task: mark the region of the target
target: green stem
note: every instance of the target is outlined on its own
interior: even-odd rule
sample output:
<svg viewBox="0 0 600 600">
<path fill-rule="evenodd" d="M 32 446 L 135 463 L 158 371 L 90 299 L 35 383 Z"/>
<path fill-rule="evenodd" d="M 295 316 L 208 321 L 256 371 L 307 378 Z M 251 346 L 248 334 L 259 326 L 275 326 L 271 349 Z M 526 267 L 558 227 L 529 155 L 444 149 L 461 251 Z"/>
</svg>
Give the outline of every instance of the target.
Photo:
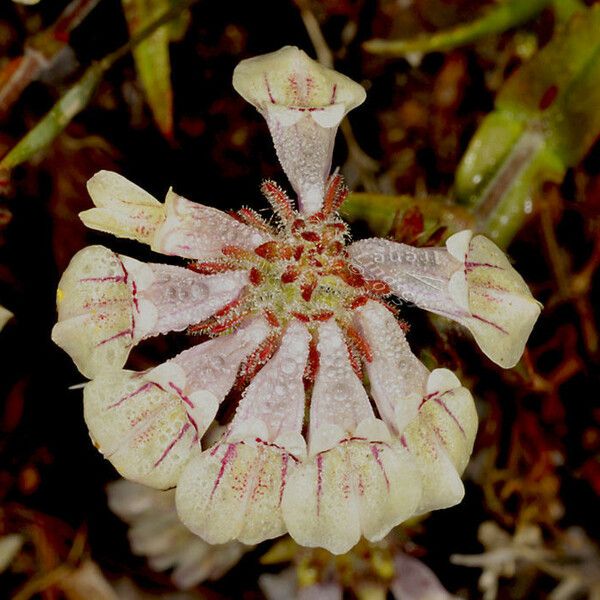
<svg viewBox="0 0 600 600">
<path fill-rule="evenodd" d="M 508 0 L 497 7 L 490 10 L 474 21 L 429 35 L 421 35 L 415 38 L 398 40 L 375 39 L 365 42 L 364 47 L 369 53 L 393 56 L 402 56 L 412 53 L 425 53 L 437 51 L 443 51 L 471 43 L 487 35 L 502 33 L 508 29 L 515 27 L 531 19 L 553 0 Z"/>
</svg>

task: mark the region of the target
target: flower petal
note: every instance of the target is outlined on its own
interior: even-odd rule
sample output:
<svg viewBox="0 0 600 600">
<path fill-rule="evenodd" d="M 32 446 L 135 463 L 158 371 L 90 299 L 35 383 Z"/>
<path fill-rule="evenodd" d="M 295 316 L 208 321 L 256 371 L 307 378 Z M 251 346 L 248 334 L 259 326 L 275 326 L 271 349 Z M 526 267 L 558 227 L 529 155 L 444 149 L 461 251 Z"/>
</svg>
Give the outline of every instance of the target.
<svg viewBox="0 0 600 600">
<path fill-rule="evenodd" d="M 374 416 L 368 397 L 360 380 L 352 369 L 345 340 L 335 321 L 331 320 L 320 324 L 317 350 L 319 354 L 319 366 L 313 389 L 311 400 L 309 433 L 310 453 L 314 454 L 332 447 L 355 430 L 359 423 Z"/>
<path fill-rule="evenodd" d="M 299 322 L 292 322 L 287 328 L 277 352 L 259 372 L 246 389 L 238 407 L 230 428 L 230 436 L 240 436 L 244 424 L 252 420 L 260 420 L 267 426 L 268 437 L 262 441 L 272 442 L 282 447 L 292 442 L 295 447 L 301 435 L 305 409 L 305 395 L 303 376 L 308 356 L 310 335 L 305 326 Z M 288 447 L 288 451 L 293 451 L 293 447 Z"/>
<path fill-rule="evenodd" d="M 364 88 L 347 77 L 318 63 L 297 47 L 286 46 L 277 51 L 241 61 L 234 71 L 233 86 L 243 98 L 261 111 L 270 104 L 296 108 L 314 109 L 327 107 L 335 103 L 343 104 L 347 113 L 363 102 L 366 96 Z"/>
<path fill-rule="evenodd" d="M 211 546 L 189 531 L 178 518 L 175 505 L 175 490 L 160 491 L 126 480 L 119 480 L 106 487 L 110 509 L 130 525 L 128 536 L 133 553 L 147 557 L 151 568 L 159 572 L 174 567 L 171 577 L 178 589 L 189 589 L 207 579 L 217 579 L 237 563 L 240 557 L 251 548 L 236 542 L 218 546 Z"/>
<path fill-rule="evenodd" d="M 298 459 L 307 453 L 301 433 L 304 414 L 305 395 L 302 377 L 308 355 L 309 333 L 304 325 L 293 321 L 287 328 L 277 352 L 256 376 L 246 390 L 224 441 L 190 461 L 179 482 L 177 501 L 181 518 L 192 530 L 211 543 L 222 543 L 234 538 L 246 543 L 255 543 L 279 535 L 285 531 L 281 515 L 280 503 L 287 481 L 288 472 L 293 470 Z M 199 496 L 197 486 L 204 486 L 208 491 Z"/>
<path fill-rule="evenodd" d="M 87 227 L 149 244 L 154 251 L 194 259 L 208 259 L 222 256 L 221 249 L 227 245 L 234 245 L 250 250 L 270 239 L 267 234 L 239 222 L 220 210 L 190 201 L 169 190 L 164 205 L 139 187 L 117 173 L 102 170 L 88 181 L 88 191 L 97 207 L 80 213 L 80 217 Z"/>
<path fill-rule="evenodd" d="M 168 363 L 145 374 L 139 374 L 127 371 L 102 375 L 85 386 L 84 395 L 84 417 L 97 447 L 125 478 L 158 488 L 166 488 L 175 485 L 193 447 L 199 443 L 198 433 L 194 427 L 195 421 L 189 417 L 183 400 L 172 389 L 182 387 L 184 377 L 180 369 Z M 205 407 L 215 415 L 216 405 Z"/>
<path fill-rule="evenodd" d="M 357 311 L 357 321 L 364 337 L 372 351 L 372 361 L 365 363 L 370 385 L 370 392 L 384 421 L 397 434 L 402 432 L 407 424 L 415 418 L 422 398 L 425 394 L 425 387 L 429 373 L 427 369 L 412 353 L 400 325 L 391 313 L 382 304 L 371 301 Z"/>
<path fill-rule="evenodd" d="M 298 196 L 301 210 L 309 214 L 318 211 L 323 201 L 324 185 L 330 170 L 333 148 L 337 127 L 346 114 L 365 100 L 365 91 L 359 84 L 311 59 L 302 51 L 295 47 L 286 46 L 278 51 L 242 61 L 235 69 L 233 79 L 234 88 L 264 116 L 269 127 L 280 162 Z"/>
<path fill-rule="evenodd" d="M 251 250 L 271 239 L 268 234 L 241 223 L 220 210 L 190 201 L 170 190 L 166 199 L 166 220 L 157 231 L 152 244 L 152 250 L 166 254 L 201 260 L 221 257 L 223 246 L 232 245 Z"/>
<path fill-rule="evenodd" d="M 214 419 L 219 406 L 233 385 L 242 360 L 255 350 L 268 333 L 268 325 L 260 318 L 248 323 L 234 334 L 211 340 L 185 351 L 167 363 L 144 373 L 125 371 L 104 373 L 86 385 L 84 395 L 85 418 L 91 435 L 99 449 L 123 476 L 150 486 L 162 488 L 176 484 L 183 465 Z"/>
<path fill-rule="evenodd" d="M 401 446 L 385 441 L 351 438 L 326 451 L 320 453 L 301 465 L 291 473 L 284 493 L 282 506 L 285 522 L 292 537 L 301 545 L 322 547 L 335 554 L 345 553 L 359 541 L 361 534 L 371 541 L 380 540 L 394 527 L 413 514 L 419 501 L 420 493 L 419 473 L 410 455 Z"/>
<path fill-rule="evenodd" d="M 247 282 L 246 272 L 234 272 L 213 276 L 203 276 L 181 267 L 152 264 L 148 265 L 127 257 L 119 255 L 101 246 L 92 246 L 83 249 L 75 255 L 61 279 L 57 293 L 58 321 L 52 332 L 52 339 L 72 357 L 79 370 L 90 378 L 102 372 L 121 368 L 125 363 L 131 348 L 141 340 L 158 334 L 185 329 L 188 325 L 204 320 L 236 297 Z"/>
<path fill-rule="evenodd" d="M 395 600 L 454 600 L 459 598 L 452 595 L 444 588 L 435 574 L 430 568 L 418 559 L 399 552 L 394 558 L 394 564 L 396 575 L 390 583 L 390 588 Z"/>
<path fill-rule="evenodd" d="M 436 369 L 430 374 L 427 385 L 427 394 L 423 399 L 418 415 L 407 427 L 401 439 L 408 450 L 415 459 L 421 473 L 423 490 L 422 499 L 418 509 L 419 513 L 455 505 L 462 499 L 464 488 L 460 477 L 470 457 L 477 429 L 477 415 L 472 397 L 469 391 L 462 386 L 454 374 L 446 369 Z"/>
<path fill-rule="evenodd" d="M 165 218 L 164 206 L 156 199 L 141 188 L 117 173 L 109 171 L 99 171 L 87 183 L 87 189 L 97 208 L 90 209 L 80 213 L 80 217 L 86 226 L 92 229 L 114 234 L 119 237 L 134 239 L 144 243 L 151 244 L 157 228 L 161 225 Z"/>
<path fill-rule="evenodd" d="M 323 127 L 308 113 L 287 109 L 284 114 L 280 110 L 267 109 L 265 117 L 271 133 L 278 158 L 286 174 L 298 196 L 299 207 L 302 212 L 312 215 L 322 207 L 326 179 L 330 171 L 334 144 L 338 123 L 333 127 Z M 290 114 L 300 115 L 299 121 L 292 125 L 288 125 L 288 119 L 281 118 Z"/>
<path fill-rule="evenodd" d="M 399 297 L 422 308 L 452 319 L 469 329 L 483 352 L 493 361 L 505 368 L 513 367 L 522 355 L 525 344 L 540 313 L 540 305 L 532 296 L 521 276 L 513 269 L 504 253 L 493 242 L 482 236 L 472 237 L 471 231 L 462 231 L 447 239 L 446 248 L 416 248 L 385 240 L 365 240 L 354 243 L 348 248 L 354 265 L 364 276 L 384 280 Z"/>
<path fill-rule="evenodd" d="M 178 514 L 188 528 L 208 542 L 214 544 L 227 542 L 234 539 L 251 544 L 282 535 L 286 530 L 281 514 L 281 497 L 289 475 L 295 467 L 295 458 L 281 448 L 259 442 L 220 443 L 190 460 L 179 481 L 176 498 Z"/>
<path fill-rule="evenodd" d="M 504 368 L 509 368 L 515 365 L 523 353 L 526 342 L 541 311 L 541 304 L 533 298 L 526 283 L 511 265 L 506 256 L 493 242 L 483 236 L 475 236 L 470 242 L 469 248 L 465 261 L 465 274 L 471 318 L 465 324 L 472 333 L 483 352 L 492 360 Z"/>
<path fill-rule="evenodd" d="M 381 239 L 369 239 L 352 243 L 348 249 L 353 264 L 363 276 L 384 281 L 388 284 L 394 293 L 407 302 L 436 313 L 456 319 L 467 314 L 465 310 L 455 305 L 448 291 L 448 280 L 461 266 L 461 262 L 442 248 L 415 248 L 411 246 Z"/>
</svg>

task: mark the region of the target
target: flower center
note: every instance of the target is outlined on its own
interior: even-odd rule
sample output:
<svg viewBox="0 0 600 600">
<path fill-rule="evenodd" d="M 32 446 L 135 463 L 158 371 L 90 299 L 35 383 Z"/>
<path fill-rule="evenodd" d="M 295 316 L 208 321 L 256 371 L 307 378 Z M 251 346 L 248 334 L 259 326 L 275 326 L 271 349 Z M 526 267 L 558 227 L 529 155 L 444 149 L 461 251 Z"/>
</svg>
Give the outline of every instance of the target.
<svg viewBox="0 0 600 600">
<path fill-rule="evenodd" d="M 322 322 L 334 317 L 345 330 L 350 327 L 351 311 L 372 299 L 380 299 L 391 292 L 384 282 L 365 279 L 349 262 L 345 248 L 349 237 L 347 225 L 337 216 L 337 211 L 347 196 L 347 189 L 338 175 L 334 175 L 330 180 L 325 196 L 322 210 L 310 216 L 303 215 L 293 209 L 290 199 L 275 183 L 268 181 L 263 184 L 262 190 L 274 209 L 277 223 L 268 223 L 252 209 L 244 208 L 232 215 L 245 224 L 268 234 L 271 239 L 251 251 L 233 245 L 222 248 L 223 258 L 216 262 L 192 263 L 189 267 L 199 272 L 209 274 L 231 270 L 247 270 L 250 284 L 240 298 L 223 308 L 209 321 L 191 327 L 191 331 L 211 335 L 219 334 L 233 327 L 250 314 L 263 314 L 274 328 L 281 328 L 294 318 L 306 323 Z"/>
</svg>

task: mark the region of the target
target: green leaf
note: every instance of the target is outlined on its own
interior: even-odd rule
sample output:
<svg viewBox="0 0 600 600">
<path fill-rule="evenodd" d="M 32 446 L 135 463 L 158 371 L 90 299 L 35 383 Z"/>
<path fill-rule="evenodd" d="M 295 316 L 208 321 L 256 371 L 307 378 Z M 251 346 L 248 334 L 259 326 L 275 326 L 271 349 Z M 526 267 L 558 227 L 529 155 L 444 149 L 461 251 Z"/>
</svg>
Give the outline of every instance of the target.
<svg viewBox="0 0 600 600">
<path fill-rule="evenodd" d="M 81 79 L 68 90 L 41 121 L 32 128 L 3 158 L 0 162 L 0 170 L 7 171 L 28 160 L 35 154 L 50 144 L 64 129 L 69 123 L 82 109 L 86 107 L 103 75 L 104 71 L 102 64 L 96 64 L 87 69 Z"/>
<path fill-rule="evenodd" d="M 485 36 L 500 33 L 530 20 L 549 4 L 552 0 L 508 0 L 487 11 L 479 18 L 467 23 L 429 35 L 421 35 L 415 38 L 395 40 L 374 39 L 365 43 L 364 47 L 368 52 L 390 56 L 405 56 L 412 53 L 424 53 L 449 50 L 458 46 L 469 44 Z"/>
<path fill-rule="evenodd" d="M 173 95 L 171 83 L 171 72 L 169 51 L 170 33 L 170 27 L 165 25 L 157 30 L 145 40 L 137 45 L 133 52 L 137 73 L 156 123 L 165 137 L 171 138 L 173 133 Z M 135 35 L 158 16 L 170 8 L 170 0 L 121 0 L 131 36 Z"/>
<path fill-rule="evenodd" d="M 540 184 L 548 180 L 560 182 L 568 167 L 576 165 L 585 155 L 600 133 L 600 5 L 574 15 L 565 28 L 558 32 L 551 42 L 511 76 L 497 96 L 495 111 L 486 117 L 471 141 L 457 172 L 455 190 L 458 200 L 471 207 L 481 228 L 503 246 L 508 244 L 533 208 L 532 203 Z"/>
</svg>

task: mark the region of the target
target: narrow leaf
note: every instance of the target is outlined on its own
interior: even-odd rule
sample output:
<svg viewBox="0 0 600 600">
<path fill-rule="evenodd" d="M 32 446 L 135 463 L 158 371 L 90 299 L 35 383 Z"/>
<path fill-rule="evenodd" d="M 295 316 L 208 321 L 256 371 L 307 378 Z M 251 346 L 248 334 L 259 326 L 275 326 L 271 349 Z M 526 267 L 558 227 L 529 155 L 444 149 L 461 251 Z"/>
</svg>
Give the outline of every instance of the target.
<svg viewBox="0 0 600 600">
<path fill-rule="evenodd" d="M 169 51 L 170 31 L 168 26 L 162 26 L 134 49 L 133 54 L 139 79 L 144 91 L 155 121 L 165 137 L 170 138 L 173 132 L 173 96 L 170 76 L 171 75 Z M 169 0 L 122 0 L 123 9 L 128 23 L 130 35 L 134 36 L 146 25 L 168 9 L 170 5 Z"/>
<path fill-rule="evenodd" d="M 420 35 L 414 38 L 396 40 L 374 39 L 366 42 L 363 47 L 370 53 L 392 56 L 403 56 L 413 53 L 424 53 L 447 50 L 471 43 L 485 36 L 500 33 L 530 20 L 549 4 L 551 0 L 507 0 L 494 8 L 489 10 L 479 18 L 467 23 L 429 35 Z"/>
<path fill-rule="evenodd" d="M 63 130 L 73 118 L 77 114 L 87 105 L 97 86 L 104 72 L 104 68 L 100 63 L 88 68 L 80 80 L 70 88 L 38 124 L 25 135 L 3 158 L 0 162 L 0 170 L 9 171 L 18 165 L 26 161 L 39 151 L 51 143 Z"/>
</svg>

